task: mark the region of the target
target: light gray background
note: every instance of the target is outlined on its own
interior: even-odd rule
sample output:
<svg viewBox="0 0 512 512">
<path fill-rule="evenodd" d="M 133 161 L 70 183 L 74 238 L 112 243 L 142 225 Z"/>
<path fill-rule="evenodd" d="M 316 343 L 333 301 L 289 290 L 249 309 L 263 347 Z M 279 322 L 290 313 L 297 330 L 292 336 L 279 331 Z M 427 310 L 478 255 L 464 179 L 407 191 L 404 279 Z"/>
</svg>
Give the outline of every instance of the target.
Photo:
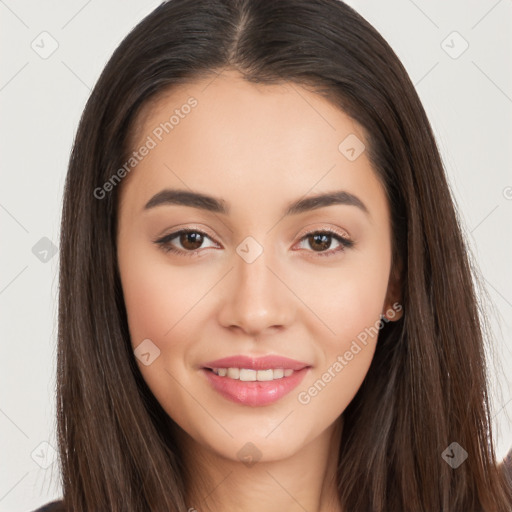
<svg viewBox="0 0 512 512">
<path fill-rule="evenodd" d="M 160 3 L 152 0 L 62 0 L 28 1 L 0 0 L 0 43 L 2 64 L 0 77 L 1 157 L 0 219 L 2 231 L 2 250 L 0 254 L 1 357 L 0 434 L 0 511 L 28 511 L 61 495 L 55 454 L 54 401 L 58 254 L 51 257 L 45 237 L 58 247 L 62 191 L 71 144 L 83 107 L 92 87 L 113 50 L 134 25 Z M 496 355 L 488 360 L 493 377 L 492 404 L 499 459 L 511 448 L 512 289 L 512 222 L 512 0 L 391 0 L 353 1 L 349 2 L 382 33 L 403 61 L 419 93 L 437 135 L 449 177 L 476 263 L 481 269 L 490 302 L 487 306 L 495 336 Z M 45 60 L 39 54 L 50 49 L 54 39 L 59 47 Z M 459 56 L 467 41 L 469 48 Z"/>
</svg>

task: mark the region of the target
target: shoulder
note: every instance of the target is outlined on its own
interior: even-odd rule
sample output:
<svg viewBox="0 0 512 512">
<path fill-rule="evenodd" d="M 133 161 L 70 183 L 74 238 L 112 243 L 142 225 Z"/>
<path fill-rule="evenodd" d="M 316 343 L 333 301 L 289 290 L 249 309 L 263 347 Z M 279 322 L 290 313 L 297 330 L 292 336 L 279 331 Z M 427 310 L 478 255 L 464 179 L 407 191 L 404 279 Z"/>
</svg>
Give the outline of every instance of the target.
<svg viewBox="0 0 512 512">
<path fill-rule="evenodd" d="M 50 502 L 35 510 L 32 512 L 66 512 L 66 510 L 64 506 L 64 502 L 61 500 L 55 500 L 57 501 Z"/>
</svg>

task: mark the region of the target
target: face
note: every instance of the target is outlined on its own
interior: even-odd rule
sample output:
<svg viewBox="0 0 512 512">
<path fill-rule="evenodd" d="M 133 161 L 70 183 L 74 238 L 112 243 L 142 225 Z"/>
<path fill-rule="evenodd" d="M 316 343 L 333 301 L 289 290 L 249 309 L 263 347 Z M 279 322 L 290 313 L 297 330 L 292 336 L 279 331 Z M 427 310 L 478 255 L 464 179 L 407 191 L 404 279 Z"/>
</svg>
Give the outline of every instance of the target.
<svg viewBox="0 0 512 512">
<path fill-rule="evenodd" d="M 139 118 L 133 144 L 136 161 L 120 186 L 117 242 L 119 267 L 133 350 L 141 373 L 162 407 L 195 443 L 230 460 L 240 459 L 247 442 L 256 446 L 263 461 L 288 457 L 334 426 L 361 385 L 373 357 L 381 313 L 399 319 L 400 313 L 391 309 L 395 299 L 389 281 L 391 266 L 390 214 L 385 193 L 366 155 L 364 131 L 348 116 L 321 97 L 294 84 L 262 85 L 248 83 L 234 72 L 225 72 L 216 78 L 179 87 L 157 100 Z"/>
</svg>

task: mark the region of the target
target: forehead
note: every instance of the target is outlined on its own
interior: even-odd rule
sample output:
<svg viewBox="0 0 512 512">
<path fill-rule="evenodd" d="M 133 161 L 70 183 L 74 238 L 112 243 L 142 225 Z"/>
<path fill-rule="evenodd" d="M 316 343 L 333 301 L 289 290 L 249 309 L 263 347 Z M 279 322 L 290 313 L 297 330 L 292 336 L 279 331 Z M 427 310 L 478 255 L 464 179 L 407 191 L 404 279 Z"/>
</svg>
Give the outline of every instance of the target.
<svg viewBox="0 0 512 512">
<path fill-rule="evenodd" d="M 159 94 L 150 100 L 139 115 L 134 130 L 132 141 L 135 145 L 160 125 L 174 116 L 172 134 L 174 138 L 202 139 L 203 144 L 213 142 L 216 148 L 236 140 L 240 142 L 251 141 L 253 146 L 265 144 L 268 149 L 294 143 L 301 148 L 319 147 L 318 141 L 323 139 L 326 143 L 320 146 L 324 150 L 329 146 L 337 152 L 337 143 L 344 132 L 356 134 L 360 139 L 364 139 L 364 131 L 355 121 L 326 99 L 296 83 L 286 82 L 267 84 L 248 82 L 237 72 L 229 70 L 216 75 L 208 76 L 198 81 L 176 86 Z M 214 122 L 216 129 L 208 133 L 198 130 L 197 124 L 203 124 L 209 129 Z M 193 97 L 198 104 L 190 110 L 187 104 Z M 193 121 L 183 122 L 189 116 Z"/>
<path fill-rule="evenodd" d="M 383 193 L 364 150 L 356 159 L 349 159 L 344 152 L 347 139 L 358 152 L 366 145 L 364 130 L 350 117 L 323 97 L 289 81 L 272 85 L 249 83 L 234 71 L 225 71 L 195 82 L 184 84 L 167 91 L 148 103 L 138 117 L 131 145 L 134 151 L 151 139 L 153 147 L 139 163 L 122 185 L 130 190 L 129 195 L 138 200 L 139 206 L 160 188 L 168 186 L 205 191 L 219 197 L 234 196 L 246 202 L 255 196 L 285 200 L 304 195 L 314 188 L 316 192 L 336 188 L 359 189 L 364 188 L 369 192 Z M 240 190 L 244 190 L 245 199 L 240 197 Z"/>
</svg>

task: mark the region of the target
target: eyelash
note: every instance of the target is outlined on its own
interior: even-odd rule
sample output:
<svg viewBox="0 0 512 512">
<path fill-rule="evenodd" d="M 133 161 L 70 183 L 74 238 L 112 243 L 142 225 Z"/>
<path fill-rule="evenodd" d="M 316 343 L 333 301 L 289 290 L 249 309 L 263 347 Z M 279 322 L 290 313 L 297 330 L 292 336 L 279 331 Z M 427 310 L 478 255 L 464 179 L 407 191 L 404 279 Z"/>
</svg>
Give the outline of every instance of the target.
<svg viewBox="0 0 512 512">
<path fill-rule="evenodd" d="M 211 237 L 201 230 L 195 229 L 183 229 L 169 234 L 153 242 L 160 246 L 165 253 L 173 253 L 181 256 L 192 257 L 197 256 L 201 249 L 197 249 L 193 251 L 189 251 L 178 249 L 170 243 L 173 239 L 178 238 L 180 235 L 190 233 L 198 233 L 211 240 Z M 335 239 L 340 243 L 340 247 L 337 249 L 325 251 L 307 251 L 310 252 L 314 252 L 316 256 L 323 257 L 332 256 L 354 246 L 354 242 L 340 235 L 336 232 L 329 229 L 307 232 L 300 240 L 300 242 L 312 235 L 328 235 Z"/>
</svg>

